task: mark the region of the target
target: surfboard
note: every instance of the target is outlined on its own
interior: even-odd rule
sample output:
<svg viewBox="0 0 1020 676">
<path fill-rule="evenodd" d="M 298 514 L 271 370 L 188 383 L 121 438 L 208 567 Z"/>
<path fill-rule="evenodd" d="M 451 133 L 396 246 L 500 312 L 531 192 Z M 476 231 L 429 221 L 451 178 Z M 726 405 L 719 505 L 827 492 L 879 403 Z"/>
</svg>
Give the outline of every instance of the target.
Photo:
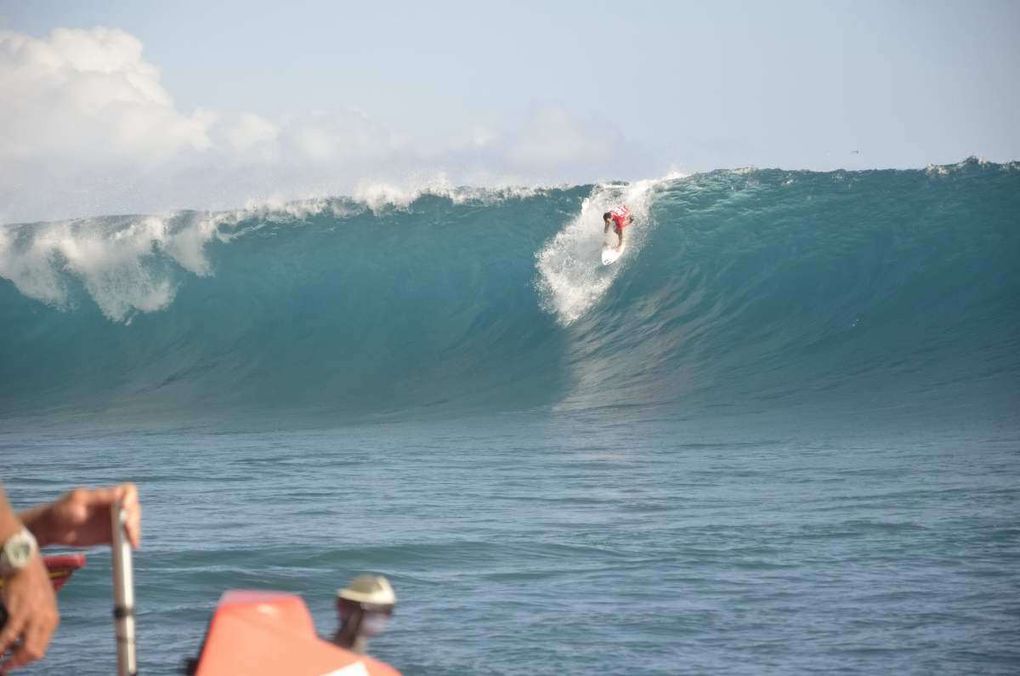
<svg viewBox="0 0 1020 676">
<path fill-rule="evenodd" d="M 603 265 L 610 265 L 618 259 L 626 249 L 625 244 L 616 249 L 616 244 L 620 241 L 615 232 L 611 231 L 606 234 L 602 248 L 601 255 L 601 260 Z"/>
</svg>

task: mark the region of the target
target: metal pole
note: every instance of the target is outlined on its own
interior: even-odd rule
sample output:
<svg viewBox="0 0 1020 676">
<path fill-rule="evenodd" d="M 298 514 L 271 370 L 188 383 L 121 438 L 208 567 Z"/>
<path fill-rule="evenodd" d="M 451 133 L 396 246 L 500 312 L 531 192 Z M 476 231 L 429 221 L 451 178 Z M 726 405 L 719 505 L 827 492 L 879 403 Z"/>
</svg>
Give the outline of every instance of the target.
<svg viewBox="0 0 1020 676">
<path fill-rule="evenodd" d="M 117 648 L 117 676 L 135 676 L 137 672 L 135 646 L 134 592 L 133 583 L 132 554 L 125 532 L 125 516 L 119 499 L 112 507 L 111 513 L 112 523 L 112 548 L 114 596 L 115 602 L 113 610 Z"/>
</svg>

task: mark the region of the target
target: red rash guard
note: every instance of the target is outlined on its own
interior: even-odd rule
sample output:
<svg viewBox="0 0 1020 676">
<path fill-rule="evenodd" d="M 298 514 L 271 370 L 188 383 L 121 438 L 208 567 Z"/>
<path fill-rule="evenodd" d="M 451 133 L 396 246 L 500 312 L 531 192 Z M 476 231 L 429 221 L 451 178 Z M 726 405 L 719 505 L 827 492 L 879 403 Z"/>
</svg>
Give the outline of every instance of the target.
<svg viewBox="0 0 1020 676">
<path fill-rule="evenodd" d="M 616 230 L 620 231 L 629 224 L 630 213 L 628 207 L 624 206 L 615 208 L 610 211 L 611 217 L 615 225 Z"/>
</svg>

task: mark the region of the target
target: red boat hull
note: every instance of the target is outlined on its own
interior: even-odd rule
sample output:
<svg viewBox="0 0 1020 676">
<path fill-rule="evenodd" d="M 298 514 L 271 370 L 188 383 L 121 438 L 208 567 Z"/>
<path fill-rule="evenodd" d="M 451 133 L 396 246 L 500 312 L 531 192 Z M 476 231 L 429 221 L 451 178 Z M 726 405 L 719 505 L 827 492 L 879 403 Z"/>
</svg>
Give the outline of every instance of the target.
<svg viewBox="0 0 1020 676">
<path fill-rule="evenodd" d="M 48 555 L 43 557 L 43 561 L 48 571 L 53 586 L 55 591 L 60 590 L 74 572 L 84 566 L 87 558 L 82 554 L 64 554 L 62 555 Z M 3 579 L 0 577 L 0 588 L 3 588 Z"/>
</svg>

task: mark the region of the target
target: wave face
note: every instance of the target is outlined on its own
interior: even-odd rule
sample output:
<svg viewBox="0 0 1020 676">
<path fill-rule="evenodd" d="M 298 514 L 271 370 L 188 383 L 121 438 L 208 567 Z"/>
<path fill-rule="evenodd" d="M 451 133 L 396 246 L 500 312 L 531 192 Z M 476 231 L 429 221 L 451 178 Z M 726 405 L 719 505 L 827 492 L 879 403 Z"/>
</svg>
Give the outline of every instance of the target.
<svg viewBox="0 0 1020 676">
<path fill-rule="evenodd" d="M 773 170 L 723 171 L 637 183 L 510 191 L 460 190 L 420 194 L 395 202 L 339 199 L 225 213 L 182 212 L 163 217 L 116 217 L 0 227 L 0 417 L 198 421 L 248 416 L 276 426 L 297 419 L 332 421 L 368 415 L 441 414 L 537 409 L 584 411 L 636 407 L 677 419 L 713 413 L 794 411 L 824 405 L 838 414 L 982 412 L 1014 424 L 1020 393 L 1020 166 L 971 161 L 927 170 L 817 173 Z M 616 266 L 600 266 L 601 212 L 623 200 L 637 213 L 628 252 Z"/>
</svg>

